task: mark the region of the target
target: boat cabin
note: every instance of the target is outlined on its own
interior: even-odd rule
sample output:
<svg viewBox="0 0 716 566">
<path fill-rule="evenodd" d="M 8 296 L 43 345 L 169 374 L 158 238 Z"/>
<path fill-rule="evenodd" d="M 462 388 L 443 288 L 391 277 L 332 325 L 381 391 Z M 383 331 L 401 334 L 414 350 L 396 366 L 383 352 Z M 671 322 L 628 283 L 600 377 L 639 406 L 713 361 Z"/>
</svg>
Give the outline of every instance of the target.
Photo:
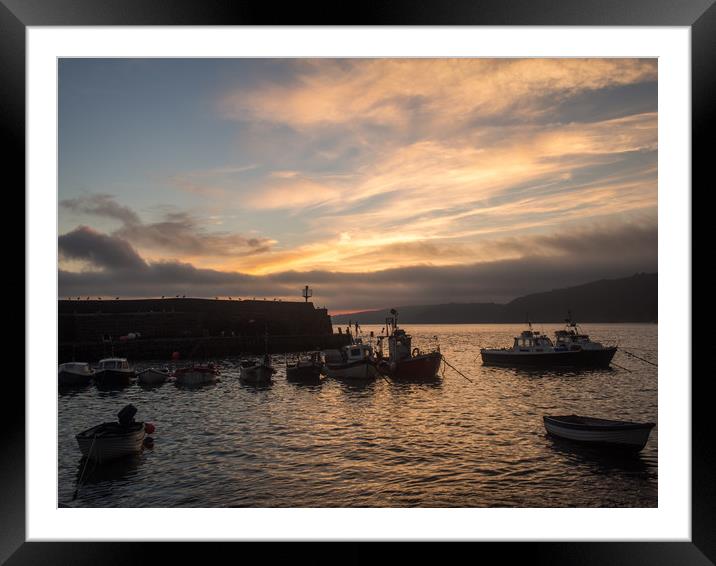
<svg viewBox="0 0 716 566">
<path fill-rule="evenodd" d="M 390 362 L 395 362 L 406 359 L 411 357 L 411 351 L 412 337 L 406 333 L 403 329 L 396 328 L 388 338 L 389 350 L 389 358 Z"/>
<path fill-rule="evenodd" d="M 573 330 L 560 330 L 555 332 L 555 337 L 558 344 L 569 344 L 585 342 L 589 342 L 589 336 L 586 334 L 582 334 L 577 332 Z"/>
<path fill-rule="evenodd" d="M 108 358 L 100 360 L 98 365 L 99 369 L 105 370 L 112 369 L 130 369 L 126 358 Z"/>
<path fill-rule="evenodd" d="M 537 331 L 527 330 L 529 331 L 524 331 L 518 336 L 514 338 L 513 349 L 517 351 L 534 351 L 539 352 L 553 349 L 552 341 L 546 336 Z"/>
<path fill-rule="evenodd" d="M 358 343 L 345 346 L 341 349 L 342 356 L 345 362 L 351 362 L 363 360 L 371 357 L 373 352 L 371 346 L 367 344 Z"/>
<path fill-rule="evenodd" d="M 59 365 L 59 371 L 66 371 L 76 373 L 90 373 L 91 371 L 88 363 L 82 362 L 67 362 Z"/>
</svg>

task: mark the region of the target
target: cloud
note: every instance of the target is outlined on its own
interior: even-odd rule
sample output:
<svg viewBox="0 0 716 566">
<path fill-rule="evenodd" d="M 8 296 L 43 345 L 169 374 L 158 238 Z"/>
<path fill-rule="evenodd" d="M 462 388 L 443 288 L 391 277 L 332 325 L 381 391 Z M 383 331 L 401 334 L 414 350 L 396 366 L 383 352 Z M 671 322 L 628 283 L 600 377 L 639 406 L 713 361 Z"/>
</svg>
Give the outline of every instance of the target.
<svg viewBox="0 0 716 566">
<path fill-rule="evenodd" d="M 260 189 L 253 192 L 244 199 L 243 204 L 249 208 L 262 209 L 291 209 L 295 210 L 318 205 L 328 202 L 339 197 L 340 193 L 337 189 L 317 181 L 301 177 L 294 173 L 278 172 L 276 179 L 265 184 Z"/>
<path fill-rule="evenodd" d="M 148 266 L 137 252 L 127 241 L 98 232 L 87 226 L 80 226 L 72 231 L 58 237 L 58 247 L 61 258 L 86 261 L 91 263 L 94 267 L 107 270 L 108 272 L 132 270 L 142 271 Z"/>
<path fill-rule="evenodd" d="M 316 270 L 302 272 L 286 271 L 260 276 L 198 268 L 186 262 L 145 262 L 128 251 L 132 248 L 122 239 L 85 230 L 78 236 L 74 232 L 60 237 L 62 254 L 72 250 L 73 256 L 95 261 L 102 271 L 74 272 L 59 270 L 59 291 L 61 296 L 110 295 L 141 297 L 182 294 L 201 297 L 223 296 L 298 299 L 301 287 L 309 283 L 315 290 L 315 302 L 334 310 L 380 308 L 392 305 L 429 304 L 444 302 L 503 302 L 527 293 L 569 286 L 603 278 L 626 276 L 638 272 L 655 272 L 657 268 L 657 233 L 655 225 L 605 226 L 539 236 L 520 242 L 507 239 L 492 244 L 520 252 L 507 259 L 446 266 L 420 265 L 362 273 Z M 96 245 L 105 250 L 124 250 L 126 257 L 118 259 L 116 253 L 96 252 Z M 432 248 L 429 253 L 440 251 Z"/>
<path fill-rule="evenodd" d="M 136 212 L 128 207 L 118 204 L 112 195 L 102 194 L 60 201 L 60 206 L 77 212 L 114 219 L 123 224 L 112 234 L 145 250 L 162 251 L 187 256 L 197 255 L 214 256 L 246 256 L 267 252 L 276 241 L 263 237 L 249 237 L 238 233 L 209 231 L 201 225 L 210 223 L 185 212 L 169 212 L 164 214 L 164 219 L 157 222 L 144 223 Z"/>
<path fill-rule="evenodd" d="M 136 212 L 127 207 L 117 203 L 112 195 L 104 194 L 94 194 L 88 196 L 71 199 L 67 199 L 60 201 L 60 206 L 73 211 L 118 220 L 128 225 L 141 224 L 140 219 Z"/>
<path fill-rule="evenodd" d="M 508 114 L 512 117 L 533 118 L 553 106 L 555 102 L 583 92 L 655 80 L 657 73 L 656 60 L 652 59 L 353 59 L 349 60 L 311 59 L 296 61 L 292 81 L 277 83 L 266 81 L 257 86 L 235 90 L 221 99 L 220 107 L 226 116 L 234 119 L 286 124 L 298 130 L 340 124 L 351 128 L 360 123 L 406 129 L 422 128 L 451 130 L 473 118 Z"/>
</svg>

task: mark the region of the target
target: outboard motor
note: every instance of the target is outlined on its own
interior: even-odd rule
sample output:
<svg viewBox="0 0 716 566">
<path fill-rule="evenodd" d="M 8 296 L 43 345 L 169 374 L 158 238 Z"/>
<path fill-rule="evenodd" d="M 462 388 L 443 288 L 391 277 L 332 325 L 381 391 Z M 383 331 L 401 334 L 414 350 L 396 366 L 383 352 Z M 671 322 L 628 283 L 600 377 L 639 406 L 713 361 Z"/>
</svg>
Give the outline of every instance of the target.
<svg viewBox="0 0 716 566">
<path fill-rule="evenodd" d="M 127 427 L 131 425 L 135 422 L 134 417 L 137 412 L 137 408 L 131 404 L 128 404 L 117 414 L 119 422 L 122 426 Z"/>
</svg>

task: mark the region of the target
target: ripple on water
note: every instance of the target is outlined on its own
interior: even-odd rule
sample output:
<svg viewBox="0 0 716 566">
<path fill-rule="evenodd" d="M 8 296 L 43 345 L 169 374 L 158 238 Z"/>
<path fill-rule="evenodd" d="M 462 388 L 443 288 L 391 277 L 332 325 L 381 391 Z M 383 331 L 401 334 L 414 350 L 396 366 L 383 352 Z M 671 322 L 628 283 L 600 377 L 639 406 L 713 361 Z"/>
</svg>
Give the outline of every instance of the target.
<svg viewBox="0 0 716 566">
<path fill-rule="evenodd" d="M 437 333 L 447 360 L 471 378 L 472 384 L 449 369 L 438 382 L 389 384 L 384 379 L 365 385 L 329 380 L 311 386 L 286 382 L 281 362 L 273 384 L 265 387 L 246 386 L 238 381 L 238 358 L 223 359 L 220 383 L 191 389 L 169 383 L 151 388 L 136 386 L 104 391 L 91 387 L 59 391 L 59 501 L 70 501 L 84 466 L 73 435 L 99 422 L 110 420 L 129 401 L 139 408 L 137 417 L 157 425 L 154 448 L 108 466 L 88 466 L 75 505 L 107 507 L 284 507 L 411 506 L 436 507 L 516 507 L 605 506 L 656 507 L 658 426 L 639 455 L 616 456 L 560 442 L 545 436 L 541 415 L 570 413 L 657 422 L 657 375 L 654 367 L 617 354 L 615 362 L 632 370 L 538 372 L 481 366 L 478 354 L 479 346 L 509 344 L 519 325 L 473 325 L 433 326 L 414 325 L 409 327 L 417 346 Z M 583 325 L 597 339 L 618 339 L 629 350 L 647 352 L 657 360 L 657 325 Z"/>
</svg>

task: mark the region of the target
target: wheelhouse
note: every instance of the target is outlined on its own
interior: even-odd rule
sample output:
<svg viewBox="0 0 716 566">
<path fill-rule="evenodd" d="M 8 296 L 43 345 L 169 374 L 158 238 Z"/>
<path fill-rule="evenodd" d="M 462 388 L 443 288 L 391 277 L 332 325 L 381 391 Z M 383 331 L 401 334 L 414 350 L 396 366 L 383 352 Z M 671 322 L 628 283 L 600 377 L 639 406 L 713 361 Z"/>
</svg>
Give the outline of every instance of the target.
<svg viewBox="0 0 716 566">
<path fill-rule="evenodd" d="M 553 343 L 547 336 L 535 331 L 523 331 L 520 335 L 514 338 L 513 349 L 519 351 L 541 351 L 553 348 Z"/>
<path fill-rule="evenodd" d="M 99 369 L 105 370 L 114 369 L 130 369 L 126 358 L 109 358 L 107 359 L 100 360 L 99 365 Z"/>
</svg>

